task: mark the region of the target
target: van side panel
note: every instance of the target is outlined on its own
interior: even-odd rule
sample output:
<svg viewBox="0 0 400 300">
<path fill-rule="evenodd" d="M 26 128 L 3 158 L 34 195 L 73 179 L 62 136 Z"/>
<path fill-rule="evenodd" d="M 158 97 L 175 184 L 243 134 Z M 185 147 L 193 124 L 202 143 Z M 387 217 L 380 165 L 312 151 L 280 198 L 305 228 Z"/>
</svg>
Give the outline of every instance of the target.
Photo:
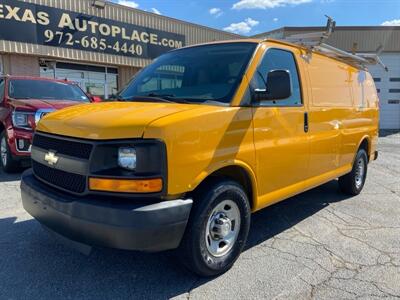
<svg viewBox="0 0 400 300">
<path fill-rule="evenodd" d="M 354 104 L 352 118 L 343 123 L 343 127 L 342 131 L 343 139 L 340 165 L 352 164 L 357 150 L 364 139 L 368 139 L 368 156 L 372 155 L 376 149 L 376 145 L 378 133 L 378 126 L 379 122 L 378 117 L 378 98 L 374 82 L 370 74 L 364 70 L 353 68 L 350 80 L 352 90 L 353 102 Z"/>
<path fill-rule="evenodd" d="M 369 73 L 337 60 L 313 53 L 309 60 L 308 67 L 310 86 L 312 93 L 312 99 L 309 110 L 310 128 L 310 165 L 308 186 L 312 187 L 347 173 L 351 170 L 353 161 L 357 150 L 363 140 L 367 138 L 369 145 L 369 154 L 371 158 L 376 148 L 378 133 L 379 116 L 378 99 L 373 79 Z"/>
<path fill-rule="evenodd" d="M 368 105 L 370 118 L 372 119 L 372 125 L 370 129 L 371 144 L 370 151 L 369 156 L 370 154 L 370 160 L 374 160 L 375 151 L 377 151 L 377 147 L 379 134 L 379 119 L 380 115 L 379 106 L 379 99 L 376 87 L 372 76 L 368 71 L 367 76 L 366 87 L 368 99 Z"/>
<path fill-rule="evenodd" d="M 355 118 L 359 121 L 357 122 L 362 128 L 362 134 L 358 135 L 358 139 L 362 139 L 364 136 L 368 136 L 369 142 L 369 151 L 368 155 L 372 156 L 376 150 L 376 148 L 379 130 L 379 100 L 375 84 L 373 78 L 367 71 L 362 70 L 358 70 L 353 76 L 352 83 L 353 96 L 355 108 Z M 350 161 L 353 157 L 349 157 Z M 358 144 L 356 146 L 358 149 Z"/>
<path fill-rule="evenodd" d="M 351 78 L 356 69 L 344 63 L 325 57 L 325 56 L 314 53 L 311 58 L 308 68 L 311 81 L 312 99 L 312 107 L 333 108 L 347 109 L 352 107 L 351 90 Z"/>
<path fill-rule="evenodd" d="M 354 69 L 346 64 L 319 54 L 313 53 L 309 60 L 308 69 L 312 99 L 309 106 L 309 115 L 310 129 L 309 133 L 310 147 L 310 162 L 309 173 L 310 185 L 314 186 L 322 183 L 350 170 L 350 165 L 343 165 L 340 161 L 344 141 L 342 135 L 341 130 L 347 123 L 352 122 L 353 116 L 353 106 L 351 90 L 351 80 Z"/>
</svg>

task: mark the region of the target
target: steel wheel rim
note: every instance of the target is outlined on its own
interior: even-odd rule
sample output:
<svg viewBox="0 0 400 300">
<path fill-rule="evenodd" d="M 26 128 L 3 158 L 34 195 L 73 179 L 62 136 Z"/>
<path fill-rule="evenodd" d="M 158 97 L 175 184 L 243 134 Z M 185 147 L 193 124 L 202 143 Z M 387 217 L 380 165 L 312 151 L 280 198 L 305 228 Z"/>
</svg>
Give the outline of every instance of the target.
<svg viewBox="0 0 400 300">
<path fill-rule="evenodd" d="M 215 207 L 209 217 L 206 227 L 205 240 L 208 252 L 215 257 L 220 257 L 226 255 L 233 247 L 237 239 L 240 230 L 241 220 L 240 211 L 238 206 L 233 200 L 224 200 Z"/>
<path fill-rule="evenodd" d="M 3 166 L 6 166 L 7 164 L 7 157 L 8 153 L 6 152 L 8 152 L 7 148 L 6 139 L 3 137 L 1 140 L 0 150 L 1 154 L 1 158 Z"/>
<path fill-rule="evenodd" d="M 365 168 L 365 163 L 363 159 L 361 158 L 357 161 L 356 165 L 355 176 L 355 184 L 357 189 L 358 189 L 362 186 L 364 178 Z"/>
</svg>

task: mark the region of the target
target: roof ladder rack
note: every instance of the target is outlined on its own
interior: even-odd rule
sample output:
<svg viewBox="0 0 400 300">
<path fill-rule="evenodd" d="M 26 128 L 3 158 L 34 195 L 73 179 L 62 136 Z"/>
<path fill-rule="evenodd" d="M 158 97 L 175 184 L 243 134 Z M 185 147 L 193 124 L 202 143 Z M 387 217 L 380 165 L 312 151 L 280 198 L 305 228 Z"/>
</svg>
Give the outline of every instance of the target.
<svg viewBox="0 0 400 300">
<path fill-rule="evenodd" d="M 388 67 L 384 65 L 379 56 L 383 50 L 383 46 L 379 46 L 375 53 L 356 53 L 356 44 L 354 44 L 352 53 L 336 48 L 325 43 L 334 31 L 337 23 L 330 17 L 326 15 L 327 19 L 326 31 L 301 34 L 297 34 L 286 37 L 284 40 L 291 43 L 299 45 L 305 48 L 310 52 L 318 52 L 327 56 L 341 60 L 347 63 L 355 65 L 364 69 L 368 65 L 381 65 L 388 72 Z"/>
<path fill-rule="evenodd" d="M 331 17 L 327 16 L 326 17 L 328 18 L 326 28 L 326 30 L 322 32 L 317 32 L 302 34 L 298 34 L 289 36 L 285 38 L 285 40 L 292 43 L 301 45 L 312 50 L 315 46 L 319 46 L 320 45 L 331 36 L 332 32 L 333 33 L 336 26 L 336 22 Z"/>
</svg>

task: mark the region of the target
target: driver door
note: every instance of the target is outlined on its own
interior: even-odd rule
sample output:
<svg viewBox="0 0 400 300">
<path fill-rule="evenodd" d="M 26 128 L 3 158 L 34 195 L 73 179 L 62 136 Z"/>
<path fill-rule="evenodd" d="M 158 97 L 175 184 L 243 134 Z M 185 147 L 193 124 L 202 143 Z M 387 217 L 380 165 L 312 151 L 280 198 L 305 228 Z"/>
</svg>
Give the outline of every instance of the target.
<svg viewBox="0 0 400 300">
<path fill-rule="evenodd" d="M 301 53 L 295 53 L 288 49 L 272 48 L 266 50 L 266 52 L 251 83 L 253 89 L 265 89 L 265 79 L 271 70 L 289 70 L 292 86 L 292 96 L 282 100 L 253 102 L 253 117 L 254 135 L 257 164 L 257 176 L 260 207 L 264 207 L 298 193 L 304 189 L 304 182 L 307 178 L 309 154 L 309 146 L 307 134 L 305 130 L 305 117 L 307 111 L 303 101 L 300 79 L 296 61 Z"/>
</svg>

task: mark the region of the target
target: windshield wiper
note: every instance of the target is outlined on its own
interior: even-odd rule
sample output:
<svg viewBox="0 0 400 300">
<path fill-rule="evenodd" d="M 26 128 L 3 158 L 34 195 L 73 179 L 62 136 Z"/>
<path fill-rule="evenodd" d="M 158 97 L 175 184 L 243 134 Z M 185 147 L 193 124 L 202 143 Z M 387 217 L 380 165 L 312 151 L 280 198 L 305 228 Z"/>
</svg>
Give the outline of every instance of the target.
<svg viewBox="0 0 400 300">
<path fill-rule="evenodd" d="M 125 101 L 126 100 L 119 95 L 113 95 L 109 97 L 109 100 L 121 101 Z"/>
<path fill-rule="evenodd" d="M 172 94 L 163 94 L 151 93 L 146 95 L 148 97 L 166 98 L 173 98 L 176 96 Z"/>
<path fill-rule="evenodd" d="M 13 100 L 30 100 L 34 98 L 28 97 L 19 97 L 17 98 L 13 97 L 9 97 Z"/>
<path fill-rule="evenodd" d="M 151 94 L 143 95 L 137 95 L 130 97 L 124 98 L 120 96 L 116 96 L 113 100 L 120 101 L 131 101 L 146 102 L 150 102 L 155 100 L 158 101 L 169 103 L 192 103 L 182 98 L 176 98 L 174 95 L 170 94 L 163 94 L 149 93 Z"/>
<path fill-rule="evenodd" d="M 170 101 L 170 102 L 183 103 L 188 104 L 186 103 L 191 103 L 191 102 L 183 98 L 179 98 L 172 94 L 161 94 L 151 93 L 147 95 L 147 97 L 151 97 L 160 98 Z"/>
<path fill-rule="evenodd" d="M 133 96 L 125 98 L 119 96 L 115 98 L 116 101 L 127 102 L 131 101 L 144 102 L 149 102 L 156 101 L 169 103 L 173 103 L 173 101 L 164 98 L 152 96 L 144 96 L 136 95 L 134 96 Z"/>
</svg>

